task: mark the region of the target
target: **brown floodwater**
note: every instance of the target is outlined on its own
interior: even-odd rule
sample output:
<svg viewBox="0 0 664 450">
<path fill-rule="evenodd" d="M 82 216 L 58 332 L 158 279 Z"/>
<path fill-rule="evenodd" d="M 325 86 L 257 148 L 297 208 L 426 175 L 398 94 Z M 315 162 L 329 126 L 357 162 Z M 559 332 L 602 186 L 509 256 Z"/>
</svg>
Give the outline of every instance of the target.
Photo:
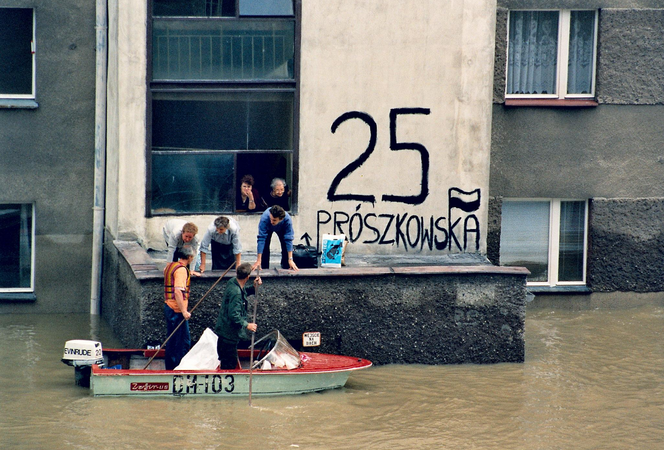
<svg viewBox="0 0 664 450">
<path fill-rule="evenodd" d="M 250 408 L 246 399 L 192 398 L 92 398 L 87 390 L 74 385 L 73 369 L 60 362 L 64 343 L 68 339 L 97 339 L 107 347 L 119 346 L 108 326 L 85 315 L 0 315 L 0 449 L 329 449 L 494 449 L 499 450 L 576 449 L 664 449 L 664 307 L 644 306 L 632 309 L 565 311 L 541 308 L 528 310 L 526 322 L 526 362 L 517 364 L 439 366 L 393 365 L 376 367 L 352 374 L 345 389 L 288 397 L 254 398 Z"/>
</svg>

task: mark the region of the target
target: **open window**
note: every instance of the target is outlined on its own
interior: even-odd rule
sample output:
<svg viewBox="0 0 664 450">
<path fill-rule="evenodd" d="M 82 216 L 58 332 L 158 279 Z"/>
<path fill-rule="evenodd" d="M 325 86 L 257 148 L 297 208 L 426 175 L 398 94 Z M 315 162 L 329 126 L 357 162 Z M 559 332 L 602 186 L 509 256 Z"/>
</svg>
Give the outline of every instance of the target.
<svg viewBox="0 0 664 450">
<path fill-rule="evenodd" d="M 0 232 L 3 242 L 0 248 L 0 292 L 32 292 L 34 288 L 34 209 L 32 204 L 0 204 Z"/>
<path fill-rule="evenodd" d="M 27 8 L 9 8 L 1 7 L 0 12 L 0 99 L 35 99 L 35 51 L 34 10 Z"/>
<path fill-rule="evenodd" d="M 149 215 L 170 214 L 212 214 L 237 212 L 236 201 L 242 176 L 251 174 L 262 197 L 268 194 L 271 179 L 284 178 L 289 186 L 293 185 L 296 148 L 296 93 L 297 79 L 296 16 L 293 0 L 152 0 L 150 117 L 151 129 L 148 194 Z"/>
</svg>

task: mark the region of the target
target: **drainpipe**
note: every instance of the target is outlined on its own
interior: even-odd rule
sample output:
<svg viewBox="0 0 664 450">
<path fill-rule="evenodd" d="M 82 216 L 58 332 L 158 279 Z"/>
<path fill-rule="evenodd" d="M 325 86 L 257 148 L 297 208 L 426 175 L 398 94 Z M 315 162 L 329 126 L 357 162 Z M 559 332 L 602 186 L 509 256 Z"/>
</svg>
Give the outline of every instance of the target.
<svg viewBox="0 0 664 450">
<path fill-rule="evenodd" d="M 90 315 L 100 315 L 103 246 L 104 230 L 106 167 L 106 101 L 107 79 L 107 56 L 108 52 L 107 43 L 108 21 L 107 0 L 96 0 L 96 70 L 95 103 L 95 151 L 93 219 L 92 266 Z"/>
</svg>

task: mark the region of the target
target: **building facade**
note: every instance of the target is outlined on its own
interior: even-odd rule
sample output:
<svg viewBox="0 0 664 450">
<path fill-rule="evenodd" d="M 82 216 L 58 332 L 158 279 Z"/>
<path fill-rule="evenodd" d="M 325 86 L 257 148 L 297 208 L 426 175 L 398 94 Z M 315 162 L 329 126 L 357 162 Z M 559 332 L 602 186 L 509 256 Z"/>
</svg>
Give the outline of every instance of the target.
<svg viewBox="0 0 664 450">
<path fill-rule="evenodd" d="M 568 294 L 610 299 L 615 293 L 628 292 L 657 297 L 661 294 L 663 190 L 659 182 L 664 171 L 662 120 L 664 92 L 660 67 L 664 44 L 664 10 L 657 0 L 558 1 L 512 0 L 468 0 L 463 2 L 264 0 L 109 0 L 101 3 L 108 20 L 105 191 L 103 208 L 106 249 L 116 240 L 136 242 L 145 249 L 163 249 L 162 225 L 171 217 L 190 219 L 202 230 L 218 215 L 230 215 L 240 222 L 243 248 L 254 253 L 258 214 L 240 209 L 236 193 L 243 175 L 252 174 L 258 191 L 266 197 L 273 177 L 284 178 L 291 193 L 289 204 L 298 239 L 307 234 L 317 244 L 323 234 L 346 234 L 351 254 L 400 258 L 410 255 L 478 255 L 497 265 L 526 266 L 531 272 L 527 287 L 538 296 Z M 77 312 L 89 310 L 93 224 L 95 152 L 95 4 L 88 1 L 7 0 L 0 8 L 2 67 L 0 71 L 0 223 L 6 240 L 0 252 L 0 312 Z"/>
<path fill-rule="evenodd" d="M 307 234 L 317 243 L 324 234 L 346 234 L 351 252 L 368 255 L 486 253 L 486 234 L 495 7 L 492 1 L 478 0 L 436 5 L 413 1 L 368 2 L 258 1 L 130 1 L 109 2 L 109 110 L 107 231 L 113 239 L 136 240 L 146 248 L 163 249 L 162 226 L 174 215 L 195 222 L 203 231 L 218 214 L 230 215 L 240 223 L 243 248 L 256 252 L 257 211 L 242 210 L 237 197 L 242 176 L 252 174 L 259 192 L 267 198 L 273 177 L 285 178 L 291 194 L 289 207 L 298 237 Z"/>
<path fill-rule="evenodd" d="M 639 295 L 658 298 L 662 290 L 663 204 L 664 191 L 660 181 L 664 175 L 663 154 L 664 135 L 659 125 L 664 118 L 664 90 L 659 69 L 664 51 L 664 10 L 658 2 L 598 1 L 548 2 L 545 11 L 541 1 L 499 1 L 497 13 L 490 193 L 492 200 L 488 257 L 496 264 L 516 264 L 530 268 L 529 289 L 541 295 L 577 294 L 610 302 L 616 293 L 629 292 L 634 295 L 622 296 L 636 302 Z"/>
<path fill-rule="evenodd" d="M 3 235 L 0 250 L 0 313 L 32 312 L 38 313 L 87 311 L 90 300 L 92 213 L 94 150 L 95 84 L 95 3 L 83 0 L 65 0 L 58 2 L 43 0 L 7 0 L 0 5 L 0 181 L 0 229 Z"/>
</svg>

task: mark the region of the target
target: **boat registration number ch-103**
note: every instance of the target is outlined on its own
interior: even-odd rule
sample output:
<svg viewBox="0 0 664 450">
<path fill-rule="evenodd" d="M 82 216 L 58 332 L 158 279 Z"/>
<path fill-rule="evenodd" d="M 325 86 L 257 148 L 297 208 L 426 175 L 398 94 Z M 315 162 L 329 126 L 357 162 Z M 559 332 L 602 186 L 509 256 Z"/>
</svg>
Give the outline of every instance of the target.
<svg viewBox="0 0 664 450">
<path fill-rule="evenodd" d="M 232 393 L 235 388 L 233 375 L 206 375 L 202 376 L 194 375 L 173 375 L 172 394 L 217 394 Z"/>
</svg>

